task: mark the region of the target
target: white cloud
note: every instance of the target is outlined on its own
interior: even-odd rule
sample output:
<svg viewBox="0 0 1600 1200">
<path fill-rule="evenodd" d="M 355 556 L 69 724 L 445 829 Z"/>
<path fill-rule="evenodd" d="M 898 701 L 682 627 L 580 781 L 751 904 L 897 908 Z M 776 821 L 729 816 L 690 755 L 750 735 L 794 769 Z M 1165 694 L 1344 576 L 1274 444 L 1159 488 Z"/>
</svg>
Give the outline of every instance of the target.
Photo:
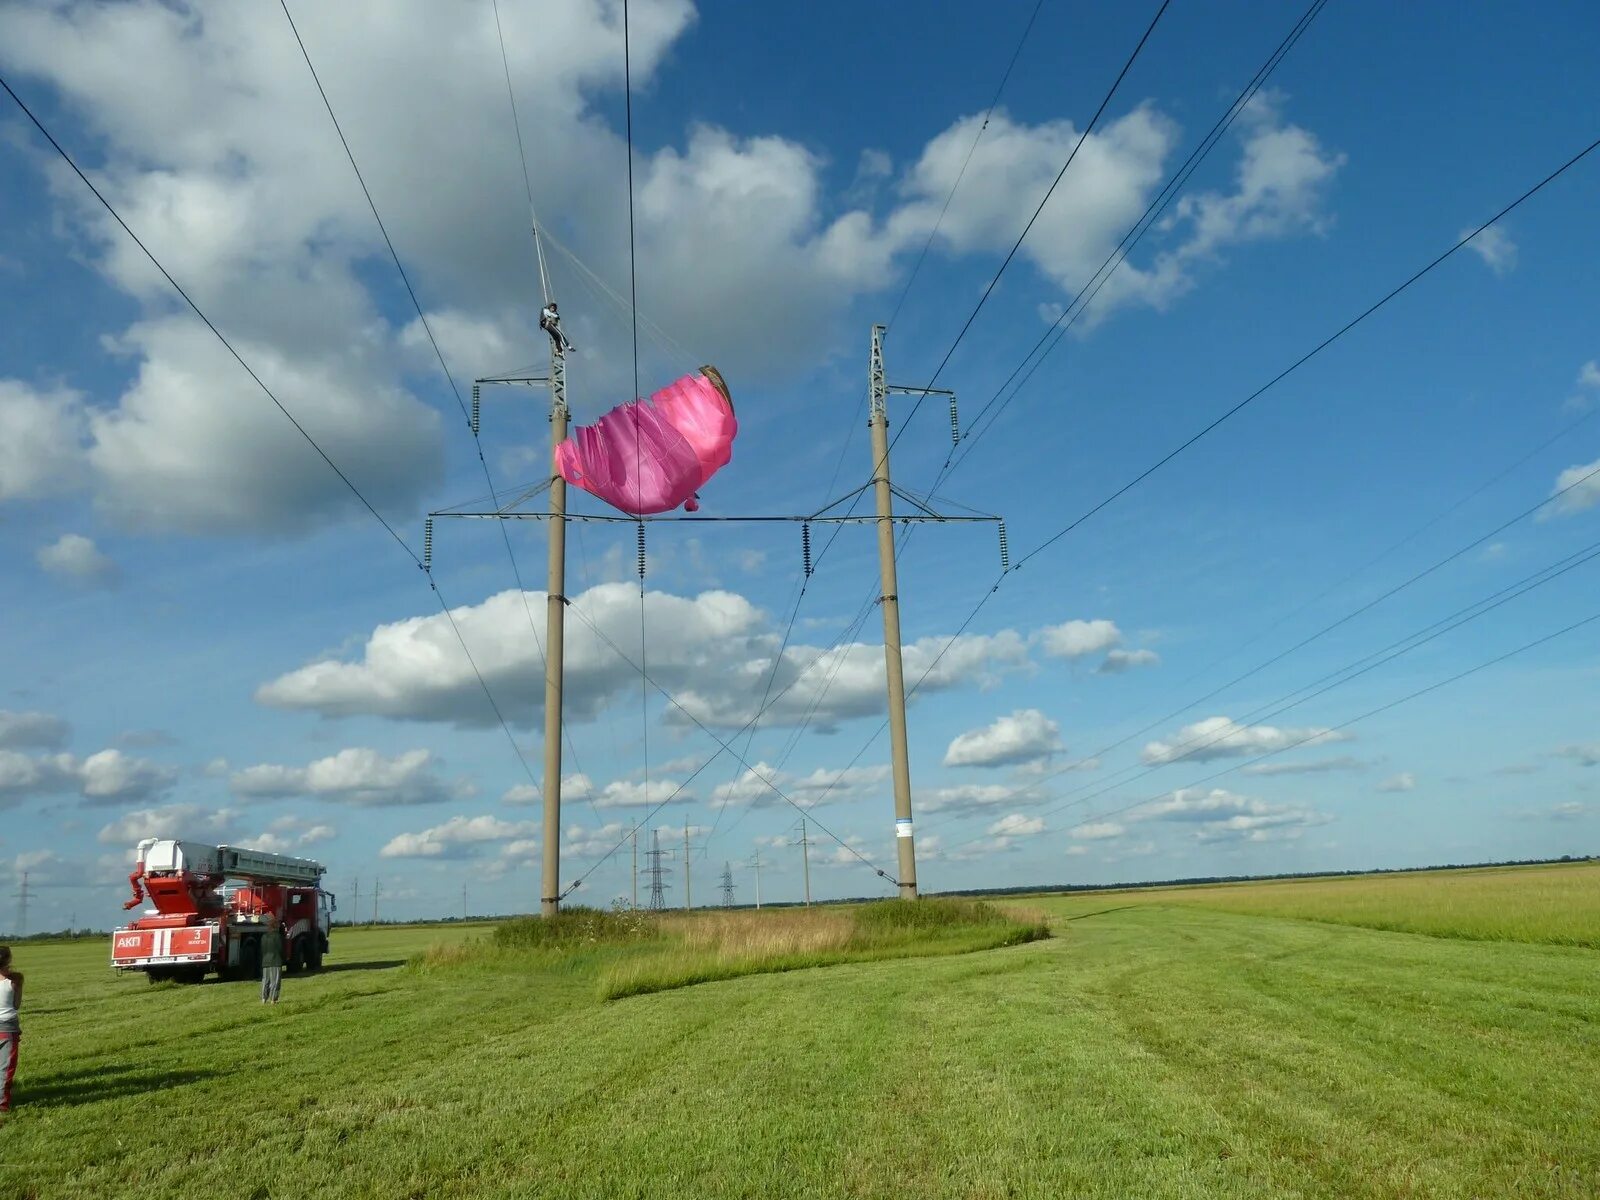
<svg viewBox="0 0 1600 1200">
<path fill-rule="evenodd" d="M 16 379 L 0 379 L 0 501 L 37 498 L 72 490 L 80 481 L 83 470 L 82 444 L 86 426 L 80 395 L 63 389 L 43 393 Z"/>
<path fill-rule="evenodd" d="M 534 805 L 540 802 L 541 798 L 540 788 L 532 784 L 520 784 L 510 788 L 501 796 L 501 803 L 514 806 Z"/>
<path fill-rule="evenodd" d="M 1347 755 L 1299 762 L 1267 762 L 1248 765 L 1241 769 L 1244 774 L 1267 776 L 1328 773 L 1366 769 L 1372 764 L 1352 756 Z"/>
<path fill-rule="evenodd" d="M 1115 646 L 1121 641 L 1122 635 L 1115 623 L 1106 619 L 1082 620 L 1076 619 L 1042 629 L 1038 636 L 1046 654 L 1052 657 L 1075 659 L 1091 655 Z"/>
<path fill-rule="evenodd" d="M 1328 823 L 1332 818 L 1301 805 L 1277 804 L 1236 794 L 1220 788 L 1208 792 L 1197 789 L 1179 789 L 1166 798 L 1140 807 L 1129 814 L 1129 820 L 1157 820 L 1192 824 L 1194 839 L 1204 842 L 1238 841 L 1247 843 L 1297 839 L 1306 828 Z"/>
<path fill-rule="evenodd" d="M 1388 793 L 1408 792 L 1414 790 L 1417 784 L 1415 775 L 1411 772 L 1400 772 L 1382 781 L 1378 786 L 1378 791 Z"/>
<path fill-rule="evenodd" d="M 177 778 L 176 770 L 108 748 L 82 759 L 65 753 L 43 756 L 31 756 L 0 748 L 0 807 L 29 797 L 78 792 L 92 807 L 149 801 L 169 790 Z"/>
<path fill-rule="evenodd" d="M 1021 837 L 1035 835 L 1044 831 L 1045 823 L 1041 818 L 1029 817 L 1019 813 L 1011 813 L 990 825 L 987 830 L 988 835 L 998 837 Z"/>
<path fill-rule="evenodd" d="M 1142 757 L 1147 764 L 1156 765 L 1185 761 L 1207 761 L 1221 758 L 1251 756 L 1303 745 L 1316 745 L 1349 740 L 1350 734 L 1321 728 L 1286 729 L 1266 725 L 1242 726 L 1224 716 L 1216 716 L 1183 727 L 1168 741 L 1151 741 L 1143 748 Z"/>
<path fill-rule="evenodd" d="M 60 717 L 38 711 L 20 712 L 0 710 L 0 748 L 38 747 L 43 748 L 58 748 L 65 743 L 70 731 L 68 723 Z"/>
<path fill-rule="evenodd" d="M 790 644 L 773 676 L 771 658 L 780 641 L 764 613 L 739 594 L 711 590 L 690 598 L 652 590 L 645 600 L 651 676 L 699 720 L 711 727 L 738 728 L 748 721 L 773 677 L 772 696 L 782 696 L 763 717 L 764 727 L 798 724 L 814 707 L 813 727 L 827 730 L 843 719 L 882 712 L 885 667 L 881 645 L 852 643 L 830 650 Z M 255 695 L 264 704 L 337 716 L 365 714 L 484 727 L 496 719 L 444 613 L 379 625 L 354 661 L 325 658 L 262 685 Z M 571 720 L 593 719 L 616 696 L 637 696 L 637 673 L 612 646 L 639 662 L 640 606 L 635 583 L 599 584 L 571 599 L 565 650 L 565 704 Z M 451 612 L 502 709 L 535 718 L 543 704 L 543 668 L 519 593 L 511 590 Z M 1009 629 L 996 634 L 922 638 L 904 647 L 905 674 L 914 681 L 939 659 L 920 690 L 925 693 L 973 684 L 983 686 L 1028 662 L 1026 643 Z M 662 718 L 669 724 L 688 724 L 683 714 L 670 707 Z M 530 591 L 527 602 L 542 612 L 544 593 Z"/>
<path fill-rule="evenodd" d="M 229 786 L 237 796 L 264 798 L 303 796 L 361 806 L 392 806 L 427 804 L 464 796 L 469 789 L 460 781 L 452 783 L 438 777 L 433 756 L 428 750 L 414 749 L 389 758 L 372 749 L 353 747 L 301 767 L 261 763 L 232 773 Z"/>
<path fill-rule="evenodd" d="M 757 762 L 733 780 L 717 786 L 712 792 L 711 801 L 713 807 L 748 805 L 759 807 L 773 807 L 787 804 L 785 797 L 799 807 L 809 808 L 828 800 L 836 802 L 855 799 L 881 791 L 890 774 L 889 765 L 881 764 L 832 770 L 819 767 L 803 777 L 784 772 L 764 762 Z"/>
<path fill-rule="evenodd" d="M 1514 269 L 1517 263 L 1518 247 L 1502 227 L 1496 225 L 1485 229 L 1469 243 L 1468 247 L 1484 261 L 1495 275 L 1504 276 Z M 1473 232 L 1471 227 L 1458 232 L 1458 238 L 1464 237 Z"/>
<path fill-rule="evenodd" d="M 473 857 L 481 844 L 529 838 L 538 832 L 538 822 L 509 822 L 491 815 L 471 817 L 458 815 L 439 825 L 414 833 L 402 833 L 389 840 L 379 852 L 382 858 L 444 858 Z"/>
<path fill-rule="evenodd" d="M 988 725 L 962 733 L 949 743 L 943 762 L 947 766 L 970 766 L 991 767 L 1012 765 L 1045 757 L 1061 749 L 1058 724 L 1038 709 L 1024 709 L 996 719 Z"/>
<path fill-rule="evenodd" d="M 667 802 L 671 798 L 674 803 L 688 803 L 695 798 L 693 793 L 675 781 L 667 778 L 651 778 L 647 786 L 643 781 L 615 780 L 605 785 L 592 799 L 597 809 L 653 807 Z"/>
<path fill-rule="evenodd" d="M 1600 361 L 1590 360 L 1581 367 L 1577 382 L 1581 386 L 1600 390 Z"/>
<path fill-rule="evenodd" d="M 1586 767 L 1600 766 L 1600 742 L 1562 746 L 1556 753 L 1561 756 L 1570 758 Z"/>
<path fill-rule="evenodd" d="M 235 828 L 237 811 L 226 808 L 211 809 L 193 803 L 180 803 L 166 806 L 133 810 L 100 828 L 96 836 L 98 843 L 133 846 L 143 839 L 154 837 L 210 841 L 226 840 Z"/>
<path fill-rule="evenodd" d="M 1068 833 L 1071 838 L 1079 840 L 1108 840 L 1122 836 L 1126 827 L 1113 821 L 1093 821 L 1073 827 Z"/>
<path fill-rule="evenodd" d="M 85 586 L 108 586 L 117 582 L 120 577 L 120 571 L 116 563 L 98 549 L 93 540 L 78 534 L 66 533 L 55 542 L 40 548 L 36 553 L 36 561 L 46 572 Z"/>
<path fill-rule="evenodd" d="M 1107 653 L 1106 657 L 1096 669 L 1097 674 L 1117 674 L 1141 667 L 1160 665 L 1160 657 L 1157 652 L 1147 649 L 1127 650 L 1113 649 Z"/>
<path fill-rule="evenodd" d="M 1022 802 L 1017 789 L 999 785 L 982 785 L 970 784 L 933 789 L 919 794 L 916 800 L 919 812 L 927 813 L 946 812 L 968 815 L 988 811 L 1001 804 Z"/>
<path fill-rule="evenodd" d="M 1570 467 L 1560 473 L 1552 490 L 1552 495 L 1559 495 L 1551 511 L 1557 514 L 1571 514 L 1584 511 L 1600 503 L 1600 459 L 1589 463 Z"/>
</svg>

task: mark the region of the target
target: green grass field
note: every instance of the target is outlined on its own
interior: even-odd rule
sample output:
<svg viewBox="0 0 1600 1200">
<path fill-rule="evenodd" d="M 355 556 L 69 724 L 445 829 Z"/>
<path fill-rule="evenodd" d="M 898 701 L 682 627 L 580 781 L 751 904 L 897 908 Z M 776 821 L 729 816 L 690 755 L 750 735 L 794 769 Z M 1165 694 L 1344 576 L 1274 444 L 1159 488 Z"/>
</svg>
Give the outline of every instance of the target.
<svg viewBox="0 0 1600 1200">
<path fill-rule="evenodd" d="M 1280 896 L 1253 913 L 1222 911 L 1188 893 L 1082 896 L 1033 902 L 1053 915 L 1052 939 L 973 954 L 858 963 L 741 978 L 604 1002 L 594 957 L 481 961 L 460 972 L 402 965 L 436 941 L 483 936 L 469 927 L 340 932 L 332 971 L 286 981 L 282 1006 L 262 1010 L 249 983 L 157 988 L 107 971 L 104 943 L 21 947 L 18 965 L 29 977 L 17 1110 L 0 1129 L 0 1196 L 437 1197 L 1596 1197 L 1600 1183 L 1600 960 L 1593 949 L 1593 875 L 1529 873 L 1491 882 L 1490 915 L 1527 887 L 1564 889 L 1591 919 L 1567 945 L 1410 934 L 1343 924 L 1313 883 L 1257 885 Z M 1459 892 L 1431 905 L 1408 891 L 1413 911 L 1463 909 Z"/>
</svg>

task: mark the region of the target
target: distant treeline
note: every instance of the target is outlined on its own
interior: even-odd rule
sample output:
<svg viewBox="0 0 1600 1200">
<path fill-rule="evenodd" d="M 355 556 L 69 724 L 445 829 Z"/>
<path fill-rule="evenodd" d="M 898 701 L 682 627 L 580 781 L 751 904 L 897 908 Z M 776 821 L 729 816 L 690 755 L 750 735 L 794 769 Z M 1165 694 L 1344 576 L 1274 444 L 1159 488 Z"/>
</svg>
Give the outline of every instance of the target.
<svg viewBox="0 0 1600 1200">
<path fill-rule="evenodd" d="M 1597 856 L 1565 855 L 1560 857 L 1467 863 L 1450 863 L 1416 867 L 1359 869 L 1340 871 L 1316 871 L 1247 875 L 1216 875 L 1105 884 L 1035 884 L 996 888 L 961 889 L 927 895 L 976 896 L 1002 896 L 1104 892 L 1188 886 L 1482 869 L 1489 868 L 1567 864 L 1594 861 Z M 393 928 L 491 922 L 522 914 L 485 914 L 466 917 L 446 917 L 427 919 L 335 922 L 335 928 Z M 82 929 L 35 933 L 24 936 L 0 934 L 0 944 L 64 941 L 95 937 L 109 937 L 110 930 Z M 878 897 L 852 897 L 815 902 L 819 905 L 863 903 Z M 775 908 L 801 907 L 800 901 L 769 902 L 762 907 Z M 732 907 L 746 910 L 755 906 L 741 903 Z"/>
<path fill-rule="evenodd" d="M 1045 884 L 983 889 L 965 889 L 947 894 L 970 896 L 1003 896 L 1027 894 L 1101 892 L 1220 884 L 1416 873 L 1508 867 L 1580 863 L 1592 861 L 1593 856 L 1564 855 L 1558 858 L 1547 858 L 1468 863 L 1451 863 L 1416 867 L 1359 869 L 1340 871 L 1317 871 L 1248 875 L 1221 875 L 1186 877 L 1165 880 L 1095 884 Z"/>
</svg>

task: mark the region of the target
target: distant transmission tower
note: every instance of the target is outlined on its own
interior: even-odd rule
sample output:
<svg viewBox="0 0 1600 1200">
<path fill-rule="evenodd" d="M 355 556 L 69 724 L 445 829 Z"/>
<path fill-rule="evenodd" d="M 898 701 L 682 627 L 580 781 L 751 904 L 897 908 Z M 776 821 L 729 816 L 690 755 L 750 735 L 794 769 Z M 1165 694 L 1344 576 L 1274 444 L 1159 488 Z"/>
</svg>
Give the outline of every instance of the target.
<svg viewBox="0 0 1600 1200">
<path fill-rule="evenodd" d="M 17 924 L 16 935 L 19 939 L 26 936 L 27 930 L 27 909 L 30 896 L 29 885 L 29 872 L 25 870 L 21 874 L 19 890 L 16 894 L 17 900 Z"/>
<path fill-rule="evenodd" d="M 725 861 L 725 865 L 721 880 L 722 906 L 731 908 L 734 904 L 734 885 L 731 870 L 731 864 Z"/>
<path fill-rule="evenodd" d="M 664 890 L 666 886 L 662 861 L 666 852 L 661 850 L 659 842 L 659 830 L 653 830 L 651 848 L 646 855 L 649 864 L 647 870 L 650 881 L 649 909 L 655 911 L 665 910 Z"/>
</svg>

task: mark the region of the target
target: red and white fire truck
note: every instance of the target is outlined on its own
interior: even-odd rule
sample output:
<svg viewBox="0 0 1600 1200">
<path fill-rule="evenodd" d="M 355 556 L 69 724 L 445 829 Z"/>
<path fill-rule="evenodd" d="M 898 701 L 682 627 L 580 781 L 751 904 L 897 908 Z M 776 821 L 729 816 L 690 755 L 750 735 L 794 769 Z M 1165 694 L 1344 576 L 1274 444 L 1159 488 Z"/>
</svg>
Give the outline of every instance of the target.
<svg viewBox="0 0 1600 1200">
<path fill-rule="evenodd" d="M 228 978 L 257 978 L 261 968 L 261 938 L 274 927 L 284 935 L 284 964 L 286 971 L 319 970 L 327 950 L 335 897 L 321 888 L 324 865 L 311 860 L 258 850 L 169 839 L 146 839 L 138 844 L 135 869 L 129 877 L 134 897 L 123 905 L 128 910 L 148 901 L 142 916 L 112 934 L 112 964 L 118 971 L 143 970 L 152 981 L 200 982 L 211 971 Z"/>
</svg>

